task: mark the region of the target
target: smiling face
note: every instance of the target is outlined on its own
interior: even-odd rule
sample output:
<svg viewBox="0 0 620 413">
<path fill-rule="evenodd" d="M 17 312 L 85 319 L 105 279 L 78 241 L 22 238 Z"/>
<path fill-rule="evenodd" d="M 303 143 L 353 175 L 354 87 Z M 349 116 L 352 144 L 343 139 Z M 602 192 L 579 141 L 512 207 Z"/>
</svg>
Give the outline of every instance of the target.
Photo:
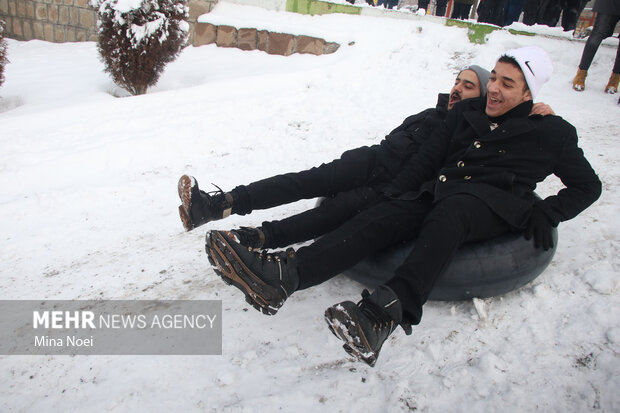
<svg viewBox="0 0 620 413">
<path fill-rule="evenodd" d="M 454 85 L 450 92 L 450 96 L 448 104 L 448 108 L 449 110 L 458 102 L 465 99 L 479 97 L 480 95 L 480 89 L 479 80 L 475 72 L 468 69 L 461 72 L 457 77 Z"/>
<path fill-rule="evenodd" d="M 497 117 L 502 115 L 525 101 L 532 100 L 532 96 L 527 86 L 525 79 L 521 70 L 512 64 L 503 62 L 497 62 L 491 74 L 487 87 L 487 95 L 486 114 L 491 117 Z"/>
</svg>

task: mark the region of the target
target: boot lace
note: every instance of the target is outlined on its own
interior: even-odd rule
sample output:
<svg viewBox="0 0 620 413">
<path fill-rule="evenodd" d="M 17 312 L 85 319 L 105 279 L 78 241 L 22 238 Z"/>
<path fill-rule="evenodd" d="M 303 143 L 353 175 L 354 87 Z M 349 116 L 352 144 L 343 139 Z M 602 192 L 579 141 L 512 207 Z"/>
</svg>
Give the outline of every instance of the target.
<svg viewBox="0 0 620 413">
<path fill-rule="evenodd" d="M 392 329 L 394 325 L 394 321 L 382 307 L 369 299 L 370 293 L 366 288 L 362 293 L 362 300 L 357 304 L 363 314 L 369 318 L 373 324 L 373 330 L 382 330 L 388 328 Z"/>
</svg>

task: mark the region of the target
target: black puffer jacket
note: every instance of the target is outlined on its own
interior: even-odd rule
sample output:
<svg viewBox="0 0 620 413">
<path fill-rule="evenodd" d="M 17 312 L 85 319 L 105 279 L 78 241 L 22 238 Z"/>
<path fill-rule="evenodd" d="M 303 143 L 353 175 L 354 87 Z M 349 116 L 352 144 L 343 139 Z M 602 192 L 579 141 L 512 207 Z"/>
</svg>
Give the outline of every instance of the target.
<svg viewBox="0 0 620 413">
<path fill-rule="evenodd" d="M 532 106 L 532 101 L 523 103 L 506 114 L 494 130 L 490 129 L 490 120 L 484 112 L 485 99 L 478 98 L 458 103 L 449 113 L 444 124 L 428 139 L 417 154 L 412 156 L 401 172 L 385 191 L 390 195 L 401 194 L 401 198 L 415 199 L 422 193 L 432 193 L 436 201 L 456 193 L 466 193 L 478 197 L 507 222 L 517 228 L 523 228 L 527 222 L 534 203 L 542 208 L 554 224 L 573 218 L 599 198 L 601 191 L 601 182 L 578 146 L 578 138 L 574 127 L 558 116 L 528 116 Z M 566 187 L 557 194 L 536 202 L 532 194 L 536 185 L 551 174 L 556 174 Z"/>
<path fill-rule="evenodd" d="M 417 114 L 407 117 L 400 126 L 396 128 L 382 140 L 376 149 L 377 151 L 378 164 L 385 169 L 388 174 L 393 177 L 401 170 L 404 163 L 413 154 L 417 152 L 428 137 L 430 137 L 434 130 L 438 128 L 446 117 L 448 112 L 447 108 L 449 99 L 449 94 L 439 94 L 436 107 L 427 109 Z"/>
</svg>

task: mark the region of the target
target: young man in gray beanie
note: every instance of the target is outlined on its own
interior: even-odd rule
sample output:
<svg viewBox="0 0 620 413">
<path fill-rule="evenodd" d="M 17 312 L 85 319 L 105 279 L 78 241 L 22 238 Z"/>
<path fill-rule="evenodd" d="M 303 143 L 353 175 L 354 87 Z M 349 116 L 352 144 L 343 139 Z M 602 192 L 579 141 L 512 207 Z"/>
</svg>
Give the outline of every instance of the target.
<svg viewBox="0 0 620 413">
<path fill-rule="evenodd" d="M 409 117 L 377 145 L 360 147 L 346 152 L 338 159 L 308 170 L 276 176 L 238 187 L 227 193 L 221 192 L 211 195 L 199 190 L 196 180 L 186 175 L 179 180 L 178 191 L 183 204 L 178 208 L 183 223 L 187 231 L 210 221 L 223 218 L 231 214 L 245 215 L 257 209 L 265 209 L 303 199 L 325 197 L 324 202 L 320 206 L 279 221 L 265 221 L 260 228 L 243 227 L 234 231 L 241 243 L 252 248 L 277 248 L 312 239 L 332 230 L 380 197 L 383 187 L 396 176 L 403 164 L 420 146 L 445 118 L 448 112 L 460 101 L 485 95 L 490 72 L 476 65 L 470 65 L 461 69 L 449 94 L 439 94 L 436 107 L 427 109 Z M 552 112 L 547 105 L 539 104 L 535 113 L 548 114 Z"/>
<path fill-rule="evenodd" d="M 410 335 L 411 325 L 420 323 L 423 307 L 437 278 L 441 275 L 463 243 L 490 239 L 512 230 L 519 230 L 539 248 L 552 248 L 551 230 L 560 222 L 571 219 L 588 207 L 601 195 L 601 183 L 579 146 L 575 128 L 558 116 L 530 116 L 533 98 L 552 73 L 551 61 L 542 49 L 534 47 L 510 50 L 497 61 L 488 83 L 486 97 L 466 100 L 454 106 L 445 121 L 407 162 L 392 182 L 382 188 L 383 198 L 308 246 L 267 255 L 249 251 L 225 231 L 210 231 L 207 240 L 207 254 L 224 281 L 234 284 L 246 294 L 246 300 L 265 313 L 273 315 L 293 292 L 317 285 L 339 274 L 364 258 L 394 244 L 417 237 L 415 247 L 390 279 L 371 293 L 364 291 L 360 302 L 344 301 L 325 310 L 325 318 L 331 331 L 342 340 L 346 351 L 372 366 L 376 361 L 383 343 L 400 324 Z M 538 201 L 533 193 L 534 188 L 550 174 L 557 175 L 566 187 L 554 195 Z"/>
</svg>

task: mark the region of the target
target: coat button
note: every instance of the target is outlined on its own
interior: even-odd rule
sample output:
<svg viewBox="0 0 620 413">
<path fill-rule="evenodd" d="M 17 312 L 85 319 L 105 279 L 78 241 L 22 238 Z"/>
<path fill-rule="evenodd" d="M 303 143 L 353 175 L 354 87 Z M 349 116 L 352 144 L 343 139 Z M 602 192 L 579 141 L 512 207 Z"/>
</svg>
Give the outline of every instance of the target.
<svg viewBox="0 0 620 413">
<path fill-rule="evenodd" d="M 438 177 L 439 181 L 444 182 L 448 181 L 447 180 L 447 177 L 446 176 L 442 174 L 443 175 L 441 175 Z"/>
<path fill-rule="evenodd" d="M 474 147 L 478 149 L 478 148 L 482 148 L 480 147 L 482 146 L 480 141 L 475 141 L 473 144 Z"/>
<path fill-rule="evenodd" d="M 464 176 L 464 180 L 470 180 L 472 177 L 468 175 L 466 176 Z"/>
<path fill-rule="evenodd" d="M 503 155 L 504 154 L 506 154 L 506 150 L 502 149 L 501 148 L 498 152 Z"/>
<path fill-rule="evenodd" d="M 457 167 L 464 167 L 465 165 L 464 161 L 458 161 L 457 163 Z"/>
</svg>

